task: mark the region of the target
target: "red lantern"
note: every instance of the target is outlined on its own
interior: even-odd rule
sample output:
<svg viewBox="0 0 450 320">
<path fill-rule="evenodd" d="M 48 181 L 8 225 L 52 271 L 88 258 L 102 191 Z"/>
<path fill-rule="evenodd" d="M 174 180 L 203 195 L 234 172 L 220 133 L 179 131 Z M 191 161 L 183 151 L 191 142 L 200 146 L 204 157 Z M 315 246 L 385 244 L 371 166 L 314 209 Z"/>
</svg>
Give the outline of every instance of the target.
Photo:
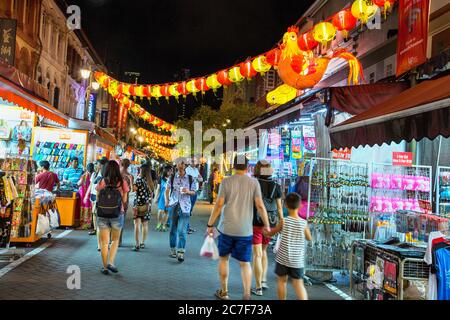
<svg viewBox="0 0 450 320">
<path fill-rule="evenodd" d="M 161 88 L 161 92 L 162 96 L 166 97 L 167 100 L 170 96 L 170 85 L 162 85 Z"/>
<path fill-rule="evenodd" d="M 161 120 L 159 120 L 156 124 L 157 127 L 162 127 L 164 124 L 165 123 Z"/>
<path fill-rule="evenodd" d="M 308 32 L 308 33 L 303 34 L 298 37 L 298 45 L 301 50 L 306 51 L 310 51 L 316 48 L 319 44 L 314 38 L 312 32 Z"/>
<path fill-rule="evenodd" d="M 111 79 L 110 77 L 106 77 L 103 82 L 102 84 L 104 88 L 109 88 L 109 87 L 111 83 Z"/>
<path fill-rule="evenodd" d="M 184 81 L 183 82 L 179 84 L 177 89 L 179 93 L 183 95 L 185 98 L 189 93 L 189 91 L 187 89 L 187 83 L 188 82 Z"/>
<path fill-rule="evenodd" d="M 341 31 L 345 39 L 349 38 L 348 37 L 349 31 L 356 27 L 357 21 L 357 20 L 352 14 L 350 10 L 342 10 L 335 14 L 332 20 L 333 25 L 335 26 L 338 31 Z"/>
<path fill-rule="evenodd" d="M 143 116 L 146 112 L 145 109 L 141 108 L 139 112 L 138 112 L 135 114 L 139 117 Z"/>
<path fill-rule="evenodd" d="M 145 85 L 143 88 L 143 92 L 144 96 L 150 98 L 151 96 L 151 86 L 149 85 Z"/>
<path fill-rule="evenodd" d="M 383 9 L 384 18 L 386 19 L 386 16 L 387 12 L 395 2 L 397 0 L 373 0 L 374 4 L 375 4 L 379 7 Z"/>
<path fill-rule="evenodd" d="M 233 83 L 229 80 L 228 75 L 228 70 L 223 70 L 218 72 L 217 77 L 218 82 L 224 86 L 229 86 Z"/>
<path fill-rule="evenodd" d="M 152 123 L 153 122 L 155 121 L 155 117 L 152 115 L 151 114 L 148 120 L 148 122 Z"/>
<path fill-rule="evenodd" d="M 279 62 L 281 58 L 281 51 L 278 49 L 273 49 L 266 54 L 266 58 L 267 62 L 271 65 L 276 69 L 277 69 Z"/>
<path fill-rule="evenodd" d="M 200 79 L 196 79 L 195 84 L 197 89 L 201 91 L 203 93 L 210 90 L 206 83 L 206 79 L 204 78 L 198 78 Z"/>
<path fill-rule="evenodd" d="M 130 96 L 136 96 L 135 85 L 130 85 L 129 90 Z"/>
<path fill-rule="evenodd" d="M 240 72 L 243 76 L 249 80 L 257 75 L 257 71 L 253 68 L 252 62 L 253 61 L 249 60 L 240 64 Z"/>
<path fill-rule="evenodd" d="M 121 94 L 123 94 L 123 84 L 119 84 L 117 88 L 117 91 Z"/>
</svg>

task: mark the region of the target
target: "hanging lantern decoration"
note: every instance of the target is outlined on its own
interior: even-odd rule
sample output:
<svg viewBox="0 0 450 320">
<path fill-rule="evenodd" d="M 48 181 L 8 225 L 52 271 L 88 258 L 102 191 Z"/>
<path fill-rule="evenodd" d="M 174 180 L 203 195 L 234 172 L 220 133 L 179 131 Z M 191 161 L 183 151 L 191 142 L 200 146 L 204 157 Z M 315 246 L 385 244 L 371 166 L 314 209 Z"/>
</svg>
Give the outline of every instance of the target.
<svg viewBox="0 0 450 320">
<path fill-rule="evenodd" d="M 165 100 L 169 100 L 170 94 L 170 90 L 169 92 L 170 86 L 171 85 L 165 84 L 167 85 L 162 85 L 161 88 L 161 95 L 167 99 Z"/>
<path fill-rule="evenodd" d="M 205 92 L 210 90 L 206 82 L 206 79 L 202 77 L 202 78 L 197 79 L 195 83 L 196 83 L 196 88 L 204 94 Z"/>
<path fill-rule="evenodd" d="M 218 77 L 217 74 L 212 74 L 214 75 L 210 75 L 206 80 L 206 83 L 208 87 L 212 89 L 214 93 L 223 85 L 218 81 Z"/>
<path fill-rule="evenodd" d="M 276 69 L 278 69 L 278 65 L 280 61 L 281 57 L 281 51 L 278 49 L 273 49 L 266 54 L 266 58 L 267 62 L 271 65 Z"/>
<path fill-rule="evenodd" d="M 334 15 L 332 19 L 332 22 L 336 29 L 341 32 L 344 38 L 348 40 L 349 32 L 349 31 L 356 27 L 357 22 L 356 18 L 352 15 L 351 11 L 347 9 L 348 10 L 343 10 Z"/>
<path fill-rule="evenodd" d="M 247 61 L 240 64 L 240 74 L 246 78 L 247 80 L 251 80 L 251 78 L 255 77 L 258 73 L 253 67 L 251 59 Z"/>
<path fill-rule="evenodd" d="M 217 78 L 218 82 L 222 85 L 226 87 L 231 85 L 233 83 L 229 80 L 228 75 L 228 70 L 223 70 L 219 72 L 218 71 Z"/>
<path fill-rule="evenodd" d="M 378 9 L 378 7 L 374 4 L 372 0 L 356 0 L 353 4 L 351 8 L 352 15 L 361 22 L 361 26 L 365 25 L 376 13 Z"/>
<path fill-rule="evenodd" d="M 303 34 L 298 37 L 298 42 L 299 48 L 303 51 L 310 51 L 316 48 L 319 44 L 314 38 L 312 32 L 308 32 Z"/>
<path fill-rule="evenodd" d="M 123 89 L 124 85 L 123 84 L 119 84 L 117 88 L 117 91 L 121 94 L 123 94 Z"/>
<path fill-rule="evenodd" d="M 177 87 L 178 89 L 179 84 L 177 83 L 170 85 L 169 90 L 170 95 L 174 97 L 177 101 L 180 94 L 180 92 L 179 94 Z"/>
<path fill-rule="evenodd" d="M 325 45 L 329 42 L 333 40 L 335 37 L 337 32 L 336 29 L 332 23 L 328 22 L 319 22 L 314 28 L 313 32 L 313 36 L 316 41 Z"/>
<path fill-rule="evenodd" d="M 272 68 L 272 65 L 267 62 L 267 58 L 263 55 L 261 55 L 253 60 L 252 65 L 254 70 L 262 75 L 262 76 Z"/>
<path fill-rule="evenodd" d="M 152 97 L 151 96 L 151 89 L 152 89 L 150 85 L 147 85 L 143 86 L 143 96 L 147 97 L 148 98 Z"/>
<path fill-rule="evenodd" d="M 240 67 L 236 67 L 238 66 L 234 67 L 229 70 L 229 74 L 228 77 L 230 81 L 234 83 L 238 83 L 244 80 L 244 78 L 240 71 Z"/>
<path fill-rule="evenodd" d="M 385 18 L 386 20 L 387 12 L 395 2 L 397 0 L 373 0 L 375 4 L 376 5 L 381 8 L 383 9 L 384 20 Z"/>
<path fill-rule="evenodd" d="M 123 94 L 128 95 L 126 96 L 130 96 L 130 85 L 128 84 L 124 84 L 123 87 Z"/>
<path fill-rule="evenodd" d="M 162 97 L 161 88 L 159 85 L 156 85 L 151 88 L 151 96 L 155 98 L 157 100 Z"/>
<path fill-rule="evenodd" d="M 130 97 L 131 96 L 136 96 L 135 87 L 135 85 L 129 85 L 128 89 Z"/>
<path fill-rule="evenodd" d="M 196 87 L 196 82 L 193 78 L 193 80 L 188 81 L 186 86 L 189 93 L 192 93 L 195 97 L 196 95 L 200 90 Z"/>
<path fill-rule="evenodd" d="M 178 85 L 177 90 L 181 95 L 183 95 L 184 98 L 186 98 L 186 97 L 189 93 L 189 91 L 187 89 L 187 83 L 188 82 L 184 81 Z"/>
</svg>

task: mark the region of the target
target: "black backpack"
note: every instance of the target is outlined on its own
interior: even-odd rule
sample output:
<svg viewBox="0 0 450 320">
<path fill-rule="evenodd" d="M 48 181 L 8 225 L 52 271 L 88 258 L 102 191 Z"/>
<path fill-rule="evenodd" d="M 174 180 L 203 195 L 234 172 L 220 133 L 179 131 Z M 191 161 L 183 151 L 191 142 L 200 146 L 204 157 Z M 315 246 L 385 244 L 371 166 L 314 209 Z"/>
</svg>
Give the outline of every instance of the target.
<svg viewBox="0 0 450 320">
<path fill-rule="evenodd" d="M 97 197 L 97 216 L 103 218 L 117 218 L 121 215 L 122 201 L 122 197 L 120 192 L 117 187 L 116 187 L 110 185 L 105 187 L 105 188 L 98 192 Z"/>
<path fill-rule="evenodd" d="M 270 227 L 276 227 L 279 221 L 278 208 L 276 199 L 274 198 L 275 192 L 277 188 L 277 184 L 273 181 L 267 180 L 263 180 L 259 179 L 260 184 L 263 182 L 268 183 L 268 189 L 267 193 L 263 194 L 263 200 L 269 219 Z M 256 212 L 256 221 L 255 225 L 263 226 L 264 224 L 260 216 Z"/>
</svg>

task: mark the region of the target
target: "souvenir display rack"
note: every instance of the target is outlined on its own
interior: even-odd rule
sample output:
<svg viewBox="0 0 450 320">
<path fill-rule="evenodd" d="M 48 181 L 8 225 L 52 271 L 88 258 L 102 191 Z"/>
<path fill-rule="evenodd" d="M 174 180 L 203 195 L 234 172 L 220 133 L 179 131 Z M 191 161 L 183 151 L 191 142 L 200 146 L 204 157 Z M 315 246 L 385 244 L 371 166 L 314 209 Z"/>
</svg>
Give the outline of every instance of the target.
<svg viewBox="0 0 450 320">
<path fill-rule="evenodd" d="M 368 240 L 358 240 L 353 243 L 350 256 L 350 292 L 353 297 L 357 297 L 358 292 L 362 296 L 367 300 L 404 300 L 404 287 L 405 281 L 427 281 L 429 274 L 429 267 L 423 260 L 425 251 L 418 248 L 405 249 L 401 255 L 401 248 L 397 253 L 386 246 L 379 245 L 372 241 Z"/>
<path fill-rule="evenodd" d="M 436 188 L 436 211 L 438 215 L 450 217 L 450 167 L 439 166 L 437 169 Z"/>
<path fill-rule="evenodd" d="M 36 207 L 34 197 L 34 192 L 36 168 L 35 162 L 24 156 L 22 157 L 0 159 L 0 167 L 8 176 L 12 177 L 15 182 L 16 188 L 18 192 L 18 197 L 14 203 L 11 225 L 10 242 L 13 243 L 32 243 L 37 241 L 41 238 L 35 234 L 37 220 Z"/>
<path fill-rule="evenodd" d="M 369 217 L 369 196 L 370 188 L 368 176 L 369 169 L 368 164 L 320 158 L 311 158 L 309 170 L 310 181 L 308 194 L 308 206 L 307 215 L 311 228 L 313 240 L 307 247 L 307 271 L 341 271 L 348 270 L 350 258 L 351 245 L 354 240 L 364 238 L 368 227 Z"/>
<path fill-rule="evenodd" d="M 14 201 L 9 199 L 6 195 L 6 187 L 5 183 L 10 183 L 2 179 L 6 176 L 6 172 L 0 171 L 0 248 L 5 248 L 9 249 L 11 229 L 11 224 L 13 212 L 13 205 Z"/>
</svg>

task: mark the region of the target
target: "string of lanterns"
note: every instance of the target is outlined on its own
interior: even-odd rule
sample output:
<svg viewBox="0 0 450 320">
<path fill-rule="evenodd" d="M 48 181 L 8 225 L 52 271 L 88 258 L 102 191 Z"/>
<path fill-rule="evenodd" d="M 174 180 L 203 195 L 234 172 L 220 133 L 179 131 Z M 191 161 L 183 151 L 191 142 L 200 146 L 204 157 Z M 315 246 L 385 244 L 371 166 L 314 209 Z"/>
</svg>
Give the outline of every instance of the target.
<svg viewBox="0 0 450 320">
<path fill-rule="evenodd" d="M 178 143 L 170 136 L 158 134 L 144 129 L 140 127 L 137 131 L 139 135 L 145 138 L 147 142 L 158 143 L 156 144 L 165 145 L 174 145 Z"/>
<path fill-rule="evenodd" d="M 96 72 L 94 75 L 98 83 L 122 106 L 133 113 L 140 118 L 145 121 L 155 126 L 160 130 L 171 132 L 175 132 L 176 128 L 175 126 L 153 115 L 148 112 L 138 104 L 136 103 L 126 95 L 122 93 L 117 89 L 121 84 L 118 83 L 118 81 L 111 81 L 112 78 L 101 72 Z"/>
<path fill-rule="evenodd" d="M 259 74 L 263 75 L 273 68 L 277 69 L 281 56 L 281 52 L 278 48 L 262 54 L 231 67 L 217 72 L 207 76 L 174 83 L 158 84 L 132 84 L 120 82 L 105 74 L 100 74 L 101 81 L 100 82 L 103 87 L 116 92 L 127 97 L 152 98 L 158 100 L 162 98 L 169 99 L 171 96 L 178 100 L 180 96 L 186 97 L 191 94 L 195 96 L 199 93 L 203 94 L 211 90 L 215 92 L 222 87 L 227 87 L 233 84 L 238 84 L 245 80 L 250 80 Z M 313 50 L 320 44 L 324 45 L 333 40 L 339 31 L 346 40 L 349 36 L 349 32 L 355 28 L 358 22 L 363 26 L 377 13 L 378 8 L 382 8 L 383 12 L 385 16 L 396 0 L 355 0 L 351 5 L 338 12 L 329 18 L 316 24 L 312 29 L 298 36 L 298 44 L 300 49 L 304 51 L 309 51 Z"/>
</svg>

